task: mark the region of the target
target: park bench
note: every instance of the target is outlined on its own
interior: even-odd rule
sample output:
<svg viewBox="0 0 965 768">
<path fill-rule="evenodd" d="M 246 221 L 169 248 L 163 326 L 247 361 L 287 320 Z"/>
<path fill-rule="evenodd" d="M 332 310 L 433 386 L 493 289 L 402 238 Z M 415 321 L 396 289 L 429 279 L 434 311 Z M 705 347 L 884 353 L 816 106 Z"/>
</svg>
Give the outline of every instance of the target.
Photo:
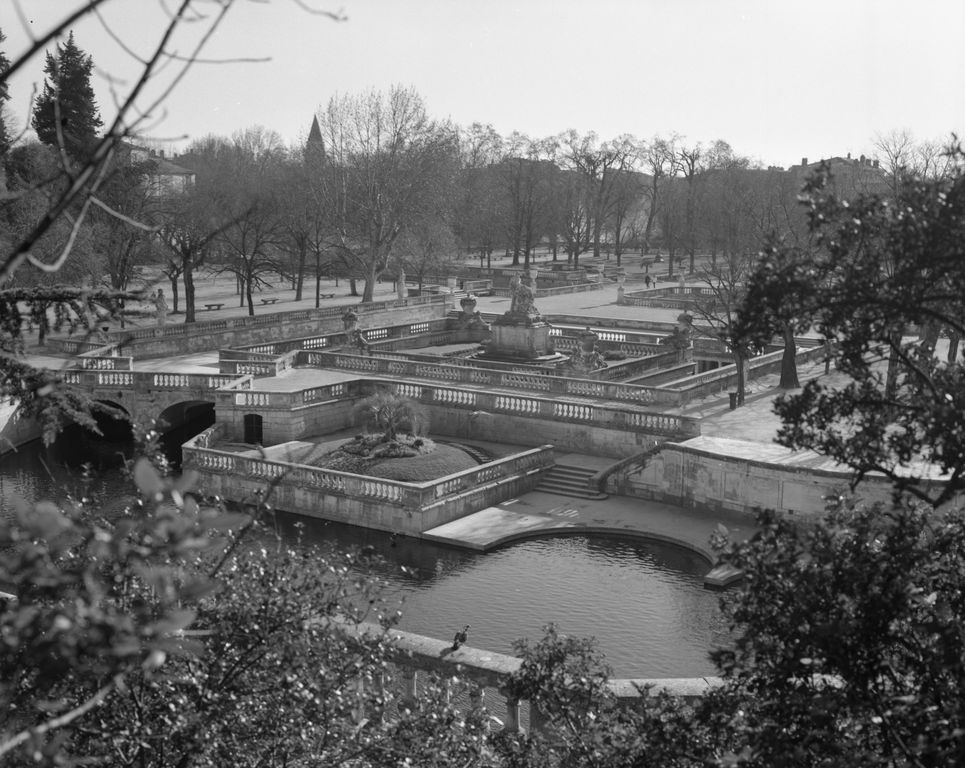
<svg viewBox="0 0 965 768">
<path fill-rule="evenodd" d="M 263 305 L 272 305 L 278 302 L 278 298 L 262 298 L 260 300 Z"/>
<path fill-rule="evenodd" d="M 217 310 L 221 309 L 224 305 L 223 303 L 209 303 L 205 305 L 205 309 L 209 311 Z"/>
<path fill-rule="evenodd" d="M 335 293 L 322 293 L 318 296 L 323 299 L 331 299 L 335 297 Z"/>
</svg>

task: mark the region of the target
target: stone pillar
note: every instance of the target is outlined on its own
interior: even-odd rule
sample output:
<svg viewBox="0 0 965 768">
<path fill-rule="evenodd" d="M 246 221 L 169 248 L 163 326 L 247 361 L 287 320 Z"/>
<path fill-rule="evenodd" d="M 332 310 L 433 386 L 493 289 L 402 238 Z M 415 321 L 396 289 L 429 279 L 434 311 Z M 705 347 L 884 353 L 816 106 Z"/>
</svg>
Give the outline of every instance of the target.
<svg viewBox="0 0 965 768">
<path fill-rule="evenodd" d="M 519 715 L 519 699 L 511 698 L 507 695 L 505 699 L 506 713 L 506 717 L 504 729 L 509 732 L 517 732 L 520 730 Z"/>
<path fill-rule="evenodd" d="M 622 306 L 625 302 L 625 292 L 624 285 L 620 284 L 617 291 L 617 304 Z"/>
<path fill-rule="evenodd" d="M 417 673 L 415 669 L 408 667 L 402 668 L 403 691 L 399 701 L 399 707 L 414 707 L 417 700 Z"/>
</svg>

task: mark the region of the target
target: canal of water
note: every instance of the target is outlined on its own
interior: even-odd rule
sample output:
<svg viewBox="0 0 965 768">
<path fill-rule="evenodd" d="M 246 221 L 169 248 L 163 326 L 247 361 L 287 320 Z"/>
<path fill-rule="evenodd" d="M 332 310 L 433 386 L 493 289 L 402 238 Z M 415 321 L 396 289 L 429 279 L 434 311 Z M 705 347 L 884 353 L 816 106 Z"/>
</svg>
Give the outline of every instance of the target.
<svg viewBox="0 0 965 768">
<path fill-rule="evenodd" d="M 595 637 L 617 677 L 681 677 L 714 674 L 707 651 L 728 639 L 726 627 L 718 607 L 719 595 L 704 589 L 701 582 L 708 564 L 695 553 L 670 545 L 609 536 L 566 536 L 523 541 L 482 554 L 281 512 L 273 524 L 286 540 L 317 547 L 324 553 L 366 546 L 385 558 L 377 570 L 387 583 L 386 598 L 401 603 L 401 629 L 448 639 L 465 624 L 471 624 L 469 645 L 509 654 L 518 638 L 539 639 L 544 625 L 554 621 L 564 633 L 581 637 Z M 62 500 L 68 493 L 98 503 L 107 511 L 122 509 L 131 487 L 119 470 L 104 471 L 85 478 L 80 471 L 64 468 L 56 453 L 35 443 L 0 458 L 0 515 L 9 514 L 15 498 Z"/>
</svg>

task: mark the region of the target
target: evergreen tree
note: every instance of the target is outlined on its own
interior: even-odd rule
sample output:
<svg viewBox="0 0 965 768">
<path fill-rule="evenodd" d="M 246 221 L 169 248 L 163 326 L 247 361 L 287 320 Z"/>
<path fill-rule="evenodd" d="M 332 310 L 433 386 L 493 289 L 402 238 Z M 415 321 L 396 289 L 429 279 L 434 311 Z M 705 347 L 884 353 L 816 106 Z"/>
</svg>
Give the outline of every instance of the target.
<svg viewBox="0 0 965 768">
<path fill-rule="evenodd" d="M 0 50 L 0 157 L 5 156 L 10 147 L 10 137 L 5 115 L 6 105 L 10 98 L 9 94 L 8 85 L 2 77 L 9 67 L 10 62 L 3 50 Z M 0 29 L 0 47 L 7 38 Z"/>
<path fill-rule="evenodd" d="M 77 47 L 72 31 L 63 45 L 58 45 L 56 55 L 46 54 L 45 69 L 46 76 L 43 91 L 34 108 L 32 124 L 41 142 L 56 147 L 62 142 L 68 156 L 77 159 L 83 157 L 96 138 L 98 129 L 103 126 L 90 82 L 92 59 Z"/>
</svg>

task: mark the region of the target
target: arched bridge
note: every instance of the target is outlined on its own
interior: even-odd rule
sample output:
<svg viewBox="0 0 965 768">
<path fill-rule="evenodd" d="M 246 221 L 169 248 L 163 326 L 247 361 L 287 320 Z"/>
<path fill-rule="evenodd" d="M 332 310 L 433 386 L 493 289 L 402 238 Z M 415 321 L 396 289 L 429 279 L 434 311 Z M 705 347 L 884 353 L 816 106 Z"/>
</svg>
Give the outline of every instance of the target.
<svg viewBox="0 0 965 768">
<path fill-rule="evenodd" d="M 110 403 L 122 407 L 134 422 L 148 425 L 153 419 L 163 423 L 168 427 L 176 427 L 188 420 L 192 411 L 202 404 L 215 405 L 215 390 L 231 385 L 238 386 L 250 381 L 250 377 L 233 374 L 176 373 L 124 370 L 68 370 L 63 373 L 65 383 L 83 388 L 95 400 Z"/>
</svg>

